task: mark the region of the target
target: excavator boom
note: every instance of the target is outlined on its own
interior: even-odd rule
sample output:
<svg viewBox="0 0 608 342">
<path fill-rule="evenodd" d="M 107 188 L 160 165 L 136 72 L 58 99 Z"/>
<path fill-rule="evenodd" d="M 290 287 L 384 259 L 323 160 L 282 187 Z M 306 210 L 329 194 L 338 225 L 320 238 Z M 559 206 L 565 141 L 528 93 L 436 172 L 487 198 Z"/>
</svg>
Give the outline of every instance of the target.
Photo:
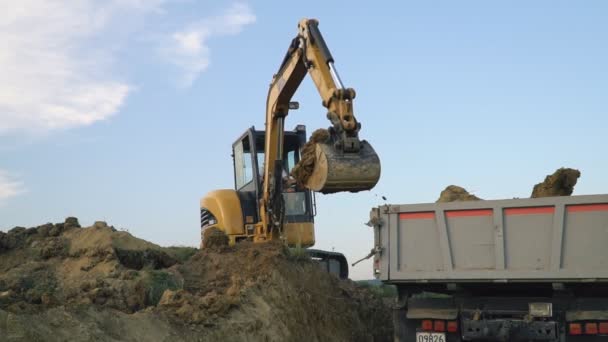
<svg viewBox="0 0 608 342">
<path fill-rule="evenodd" d="M 356 95 L 353 88 L 345 88 L 334 65 L 334 60 L 318 28 L 318 21 L 313 19 L 302 19 L 298 25 L 298 34 L 292 41 L 278 72 L 273 77 L 268 94 L 266 116 L 266 131 L 265 166 L 262 217 L 267 216 L 268 224 L 277 223 L 280 219 L 277 214 L 280 210 L 281 181 L 284 122 L 290 108 L 290 100 L 306 75 L 310 75 L 322 99 L 322 104 L 327 110 L 327 117 L 331 124 L 324 139 L 311 142 L 308 151 L 304 151 L 300 164 L 306 164 L 309 170 L 298 181 L 308 189 L 324 193 L 330 193 L 346 191 L 354 192 L 372 189 L 380 178 L 380 160 L 369 143 L 359 139 L 358 133 L 361 127 L 353 112 L 353 101 Z"/>
</svg>

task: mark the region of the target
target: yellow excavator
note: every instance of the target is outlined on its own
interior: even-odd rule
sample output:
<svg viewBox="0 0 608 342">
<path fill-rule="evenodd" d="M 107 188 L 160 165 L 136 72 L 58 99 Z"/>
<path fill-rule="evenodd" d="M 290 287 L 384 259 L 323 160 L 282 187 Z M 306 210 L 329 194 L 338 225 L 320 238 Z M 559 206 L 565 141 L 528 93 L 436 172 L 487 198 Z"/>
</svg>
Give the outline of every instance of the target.
<svg viewBox="0 0 608 342">
<path fill-rule="evenodd" d="M 380 178 L 380 160 L 368 141 L 358 139 L 361 126 L 353 114 L 354 89 L 344 87 L 334 65 L 334 60 L 318 28 L 318 20 L 304 19 L 298 23 L 298 34 L 292 41 L 277 73 L 273 76 L 267 98 L 265 130 L 248 129 L 232 146 L 235 189 L 213 190 L 200 200 L 202 249 L 212 227 L 218 229 L 227 235 L 231 245 L 243 240 L 258 242 L 282 240 L 289 246 L 312 247 L 315 242 L 314 225 L 315 207 L 314 192 L 331 193 L 347 191 L 356 192 L 373 188 Z M 296 164 L 303 162 L 302 148 L 306 143 L 306 127 L 300 124 L 292 131 L 284 130 L 284 123 L 290 109 L 297 109 L 299 104 L 290 100 L 307 74 L 311 76 L 322 99 L 323 106 L 327 108 L 327 117 L 331 123 L 327 138 L 315 144 L 309 152 L 307 163 L 311 171 L 306 179 L 295 182 L 289 175 Z M 309 255 L 320 262 L 328 271 L 344 278 L 348 277 L 348 265 L 344 256 L 339 253 L 307 249 Z"/>
</svg>

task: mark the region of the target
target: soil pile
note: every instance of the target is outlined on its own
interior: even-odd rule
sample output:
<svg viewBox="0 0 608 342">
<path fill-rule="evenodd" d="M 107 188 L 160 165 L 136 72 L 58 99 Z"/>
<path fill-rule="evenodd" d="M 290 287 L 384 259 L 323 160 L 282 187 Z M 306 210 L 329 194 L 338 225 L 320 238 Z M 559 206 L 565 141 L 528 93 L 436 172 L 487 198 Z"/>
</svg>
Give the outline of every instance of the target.
<svg viewBox="0 0 608 342">
<path fill-rule="evenodd" d="M 454 185 L 449 185 L 442 191 L 439 198 L 436 202 L 438 203 L 460 201 L 470 201 L 481 200 L 480 198 L 474 195 L 469 193 L 467 190 L 462 187 Z"/>
<path fill-rule="evenodd" d="M 557 196 L 571 196 L 578 179 L 581 174 L 579 170 L 568 168 L 560 168 L 550 175 L 547 175 L 544 181 L 535 185 L 533 189 L 531 197 L 533 198 Z"/>
<path fill-rule="evenodd" d="M 547 175 L 544 181 L 535 185 L 532 192 L 531 198 L 559 196 L 571 196 L 578 179 L 581 174 L 579 170 L 568 168 L 560 168 L 550 175 Z M 471 194 L 462 187 L 454 185 L 450 185 L 442 191 L 439 198 L 436 202 L 439 203 L 443 202 L 466 201 L 483 200 Z"/>
<path fill-rule="evenodd" d="M 240 243 L 235 247 L 219 244 L 199 251 L 192 248 L 164 248 L 140 239 L 100 222 L 91 227 L 81 228 L 76 219 L 71 218 L 60 224 L 47 224 L 32 228 L 18 227 L 0 235 L 0 341 L 212 341 L 216 340 L 229 341 L 380 341 L 392 339 L 391 311 L 378 296 L 350 281 L 342 281 L 323 271 L 311 260 L 291 252 L 280 244 L 270 243 L 262 244 Z"/>
<path fill-rule="evenodd" d="M 291 174 L 296 180 L 298 185 L 302 187 L 306 184 L 307 180 L 312 174 L 315 166 L 316 154 L 316 145 L 319 143 L 326 143 L 330 137 L 330 132 L 326 129 L 317 129 L 312 134 L 308 142 L 302 147 L 301 154 L 301 159 L 294 167 L 291 172 Z"/>
</svg>

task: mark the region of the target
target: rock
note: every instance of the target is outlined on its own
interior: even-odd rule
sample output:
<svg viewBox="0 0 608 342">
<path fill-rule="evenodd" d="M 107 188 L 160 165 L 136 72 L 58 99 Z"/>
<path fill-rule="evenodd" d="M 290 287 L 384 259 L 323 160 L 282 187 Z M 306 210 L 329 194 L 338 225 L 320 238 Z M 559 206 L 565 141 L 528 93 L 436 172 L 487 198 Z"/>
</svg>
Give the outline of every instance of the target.
<svg viewBox="0 0 608 342">
<path fill-rule="evenodd" d="M 28 303 L 35 304 L 40 304 L 41 302 L 41 294 L 38 290 L 34 289 L 31 289 L 27 291 L 25 295 L 25 298 Z"/>
<path fill-rule="evenodd" d="M 45 237 L 49 236 L 49 234 L 50 230 L 55 226 L 51 223 L 47 223 L 45 224 L 37 227 L 38 236 Z"/>
<path fill-rule="evenodd" d="M 9 289 L 9 290 L 1 292 L 0 293 L 0 303 L 6 303 L 10 301 L 12 299 L 16 297 L 16 293 L 11 289 Z"/>
<path fill-rule="evenodd" d="M 181 305 L 182 303 L 182 297 L 185 291 L 181 290 L 172 290 L 168 289 L 164 291 L 158 304 L 159 306 L 172 307 L 177 307 Z"/>
<path fill-rule="evenodd" d="M 27 236 L 33 235 L 38 233 L 36 232 L 38 232 L 36 227 L 32 227 L 34 228 L 27 228 L 23 233 Z"/>
<path fill-rule="evenodd" d="M 94 225 L 93 226 L 93 227 L 98 229 L 103 228 L 109 227 L 108 226 L 108 224 L 104 221 L 95 221 Z"/>
<path fill-rule="evenodd" d="M 92 302 L 98 305 L 104 305 L 108 300 L 108 299 L 112 297 L 112 292 L 110 288 L 104 287 L 98 287 L 88 292 L 88 297 L 91 301 Z"/>
<path fill-rule="evenodd" d="M 0 232 L 0 252 L 18 248 L 23 247 L 25 243 L 27 237 L 26 228 L 22 227 L 16 227 L 8 231 L 8 233 L 4 233 Z"/>
<path fill-rule="evenodd" d="M 8 231 L 8 234 L 19 234 L 25 232 L 26 228 L 24 227 L 17 226 Z"/>
<path fill-rule="evenodd" d="M 208 292 L 201 300 L 201 304 L 206 308 L 208 308 L 212 306 L 212 304 L 218 300 L 218 296 L 217 292 L 213 291 Z"/>
<path fill-rule="evenodd" d="M 5 251 L 8 250 L 8 241 L 7 234 L 3 232 L 0 231 L 0 253 Z"/>
<path fill-rule="evenodd" d="M 53 257 L 64 256 L 67 254 L 67 250 L 65 242 L 59 237 L 55 237 L 49 239 L 40 249 L 40 256 L 44 259 L 48 259 Z"/>
<path fill-rule="evenodd" d="M 62 231 L 62 226 L 56 225 L 54 227 L 49 230 L 48 235 L 54 237 L 56 237 L 60 235 Z"/>
<path fill-rule="evenodd" d="M 46 292 L 42 294 L 40 298 L 43 305 L 49 306 L 55 303 L 54 299 L 50 293 Z"/>
<path fill-rule="evenodd" d="M 81 227 L 76 217 L 67 217 L 65 220 L 64 224 L 64 228 L 66 229 L 75 228 L 79 228 Z"/>
<path fill-rule="evenodd" d="M 163 251 L 153 249 L 137 250 L 115 249 L 116 256 L 122 265 L 128 268 L 136 270 L 140 270 L 146 267 L 153 269 L 167 268 L 177 263 L 177 260 L 176 260 Z"/>
</svg>

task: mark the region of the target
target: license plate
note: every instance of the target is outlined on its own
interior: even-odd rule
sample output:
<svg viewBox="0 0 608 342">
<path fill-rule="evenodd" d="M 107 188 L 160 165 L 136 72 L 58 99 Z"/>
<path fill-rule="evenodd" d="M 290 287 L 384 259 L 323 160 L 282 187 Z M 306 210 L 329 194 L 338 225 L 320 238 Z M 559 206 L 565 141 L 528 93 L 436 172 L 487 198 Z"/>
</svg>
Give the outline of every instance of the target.
<svg viewBox="0 0 608 342">
<path fill-rule="evenodd" d="M 417 332 L 416 335 L 416 342 L 446 342 L 446 340 L 445 333 L 439 333 L 421 332 Z"/>
</svg>

